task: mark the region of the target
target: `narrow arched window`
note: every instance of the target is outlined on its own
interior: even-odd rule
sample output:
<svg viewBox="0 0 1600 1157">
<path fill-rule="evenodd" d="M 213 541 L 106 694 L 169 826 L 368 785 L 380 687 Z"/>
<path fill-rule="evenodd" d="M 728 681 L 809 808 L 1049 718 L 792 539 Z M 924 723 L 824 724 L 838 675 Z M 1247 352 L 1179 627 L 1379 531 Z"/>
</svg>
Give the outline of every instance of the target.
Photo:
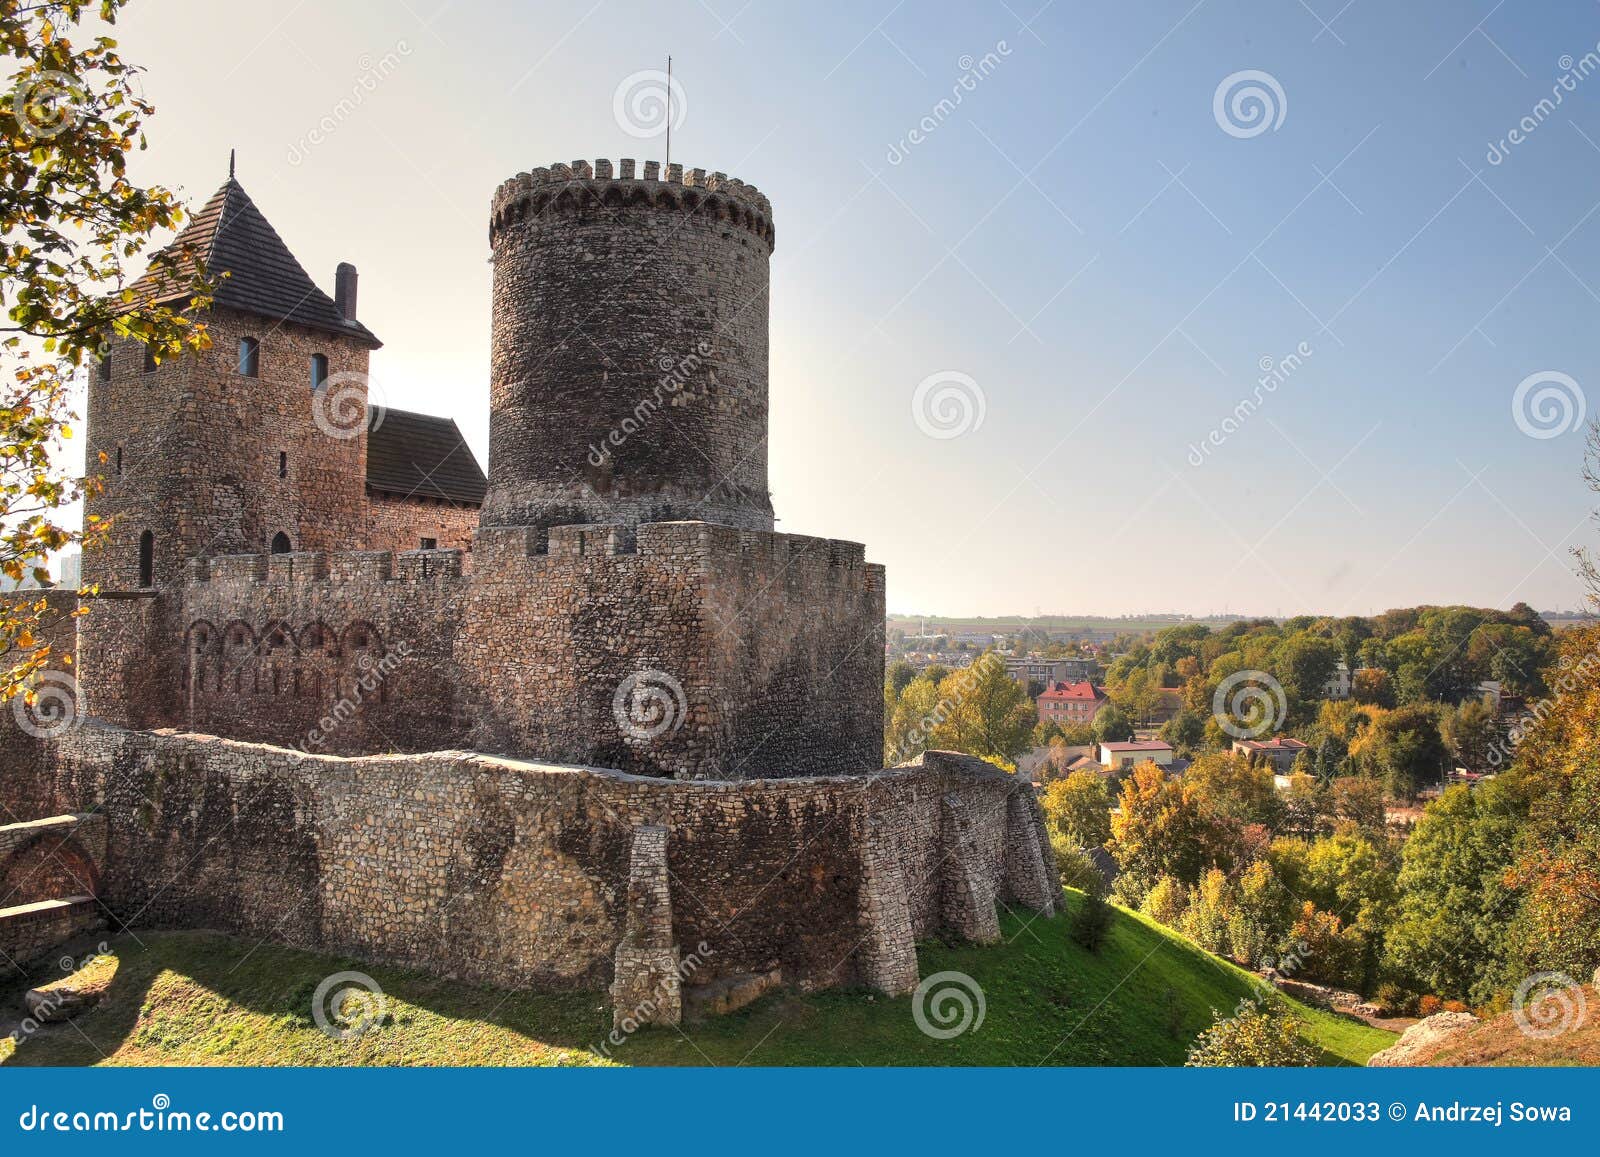
<svg viewBox="0 0 1600 1157">
<path fill-rule="evenodd" d="M 112 365 L 110 349 L 106 347 L 100 354 L 97 366 L 99 381 L 103 383 L 112 381 Z"/>
<path fill-rule="evenodd" d="M 244 337 L 240 339 L 238 358 L 238 373 L 242 376 L 254 378 L 259 375 L 259 340 L 254 337 Z"/>
<path fill-rule="evenodd" d="M 276 554 L 283 554 L 291 552 L 292 548 L 291 542 L 287 534 L 280 531 L 273 538 L 271 544 L 271 553 Z"/>
<path fill-rule="evenodd" d="M 141 535 L 139 541 L 138 555 L 139 587 L 149 587 L 153 585 L 154 560 L 154 551 L 153 532 L 146 529 Z"/>
<path fill-rule="evenodd" d="M 143 361 L 143 372 L 148 374 L 154 372 L 157 368 L 157 360 L 156 351 L 153 346 L 146 345 L 144 350 Z"/>
<path fill-rule="evenodd" d="M 318 389 L 326 383 L 328 376 L 328 359 L 325 354 L 317 353 L 310 356 L 310 385 L 313 390 Z"/>
</svg>

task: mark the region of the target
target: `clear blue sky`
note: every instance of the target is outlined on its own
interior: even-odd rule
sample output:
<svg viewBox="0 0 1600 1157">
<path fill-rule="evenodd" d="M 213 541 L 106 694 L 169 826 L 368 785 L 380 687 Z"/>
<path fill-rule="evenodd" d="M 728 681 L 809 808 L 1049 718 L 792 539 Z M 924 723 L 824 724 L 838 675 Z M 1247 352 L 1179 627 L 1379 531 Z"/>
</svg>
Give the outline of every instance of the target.
<svg viewBox="0 0 1600 1157">
<path fill-rule="evenodd" d="M 339 259 L 360 266 L 362 318 L 386 341 L 373 369 L 391 404 L 453 414 L 483 459 L 487 424 L 487 199 L 507 174 L 562 159 L 660 155 L 662 140 L 630 137 L 613 112 L 618 85 L 672 53 L 683 100 L 673 159 L 742 176 L 773 198 L 779 235 L 772 270 L 772 481 L 781 529 L 856 539 L 889 568 L 889 608 L 943 613 L 1358 612 L 1429 601 L 1574 607 L 1581 597 L 1566 551 L 1591 539 L 1580 430 L 1530 438 L 1513 418 L 1513 392 L 1531 374 L 1563 372 L 1600 408 L 1600 73 L 1574 81 L 1553 110 L 1533 110 L 1600 43 L 1600 5 L 1382 2 L 973 3 L 455 2 L 217 4 L 146 0 L 129 11 L 120 35 L 159 110 L 137 174 L 181 187 L 198 205 L 223 178 L 231 145 L 245 186 L 326 289 Z M 954 438 L 929 438 L 912 413 L 918 383 L 942 371 L 966 375 L 983 397 L 983 423 Z M 1271 74 L 1284 98 L 1273 128 L 1217 121 L 1213 99 L 1223 78 L 1247 69 Z M 1256 411 L 1204 458 L 1191 451 L 1255 390 L 1261 359 L 1283 359 L 1304 343 L 1312 351 Z M 1492 165 L 1488 148 L 1530 115 L 1540 123 Z M 935 128 L 907 150 L 902 143 L 925 116 Z"/>
</svg>

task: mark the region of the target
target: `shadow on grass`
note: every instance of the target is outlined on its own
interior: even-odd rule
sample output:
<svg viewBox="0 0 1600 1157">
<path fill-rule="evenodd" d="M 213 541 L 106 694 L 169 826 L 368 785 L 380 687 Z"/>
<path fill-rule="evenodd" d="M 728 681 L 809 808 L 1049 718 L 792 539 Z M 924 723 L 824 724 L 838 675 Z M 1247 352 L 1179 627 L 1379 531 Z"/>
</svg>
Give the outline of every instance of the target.
<svg viewBox="0 0 1600 1157">
<path fill-rule="evenodd" d="M 617 1063 L 632 1065 L 1179 1065 L 1216 1008 L 1228 1012 L 1260 982 L 1134 913 L 1118 910 L 1101 950 L 1090 954 L 1069 939 L 1070 917 L 1007 913 L 1001 920 L 1002 942 L 992 945 L 929 943 L 918 946 L 921 976 L 953 972 L 966 980 L 972 1010 L 963 1030 L 947 1038 L 928 1033 L 932 996 L 919 1002 L 861 990 L 774 993 L 738 1012 L 673 1029 L 648 1029 L 611 1043 L 611 1014 L 601 992 L 534 993 L 502 990 L 406 970 L 207 933 L 141 931 L 111 941 L 120 963 L 103 1005 L 67 1024 L 46 1026 L 19 1043 L 5 1064 L 531 1065 Z M 350 1040 L 335 1040 L 315 1028 L 312 999 L 323 978 L 346 969 L 371 975 L 387 997 L 387 1015 L 374 1030 Z M 1328 1064 L 1358 1064 L 1393 1036 L 1306 1009 L 1318 1045 Z M 23 986 L 0 991 L 0 1007 L 18 1006 Z"/>
</svg>

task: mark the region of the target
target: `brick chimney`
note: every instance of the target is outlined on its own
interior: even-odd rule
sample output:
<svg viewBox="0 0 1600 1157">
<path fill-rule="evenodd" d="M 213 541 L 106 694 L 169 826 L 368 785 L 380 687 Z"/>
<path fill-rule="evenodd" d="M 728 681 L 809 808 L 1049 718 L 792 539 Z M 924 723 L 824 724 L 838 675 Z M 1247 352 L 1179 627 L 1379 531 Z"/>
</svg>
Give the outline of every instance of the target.
<svg viewBox="0 0 1600 1157">
<path fill-rule="evenodd" d="M 358 272 L 354 266 L 347 262 L 341 262 L 336 268 L 335 289 L 335 304 L 342 317 L 349 322 L 356 322 Z"/>
</svg>

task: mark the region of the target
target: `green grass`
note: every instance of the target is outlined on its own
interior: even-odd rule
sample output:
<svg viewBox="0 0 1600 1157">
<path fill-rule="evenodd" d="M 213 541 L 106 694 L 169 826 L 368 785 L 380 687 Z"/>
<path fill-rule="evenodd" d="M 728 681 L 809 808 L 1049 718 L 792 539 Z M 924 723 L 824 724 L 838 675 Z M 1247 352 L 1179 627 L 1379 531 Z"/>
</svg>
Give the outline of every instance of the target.
<svg viewBox="0 0 1600 1157">
<path fill-rule="evenodd" d="M 539 994 L 511 993 L 401 970 L 202 933 L 143 932 L 111 943 L 115 964 L 105 1003 L 70 1024 L 44 1027 L 15 1045 L 0 1039 L 0 1063 L 39 1065 L 582 1065 L 606 1062 L 596 1053 L 611 1025 L 599 993 Z M 925 944 L 918 951 L 923 976 L 954 969 L 975 979 L 986 996 L 982 1027 L 946 1041 L 927 1037 L 913 1020 L 913 1000 L 860 991 L 772 995 L 738 1013 L 674 1029 L 642 1030 L 611 1050 L 615 1062 L 633 1065 L 1014 1065 L 1180 1065 L 1190 1042 L 1211 1021 L 1211 1008 L 1230 1009 L 1251 990 L 1251 976 L 1136 914 L 1117 909 L 1111 934 L 1098 954 L 1089 954 L 1067 939 L 1067 917 L 1030 921 L 1023 915 L 1003 919 L 1004 944 L 985 947 Z M 387 1017 L 380 1027 L 348 1042 L 326 1037 L 309 1016 L 313 992 L 323 977 L 346 968 L 369 972 L 387 993 Z M 1340 1016 L 1299 1007 L 1328 1064 L 1360 1064 L 1395 1036 Z M 0 991 L 0 1005 L 15 1006 L 21 987 Z"/>
</svg>

